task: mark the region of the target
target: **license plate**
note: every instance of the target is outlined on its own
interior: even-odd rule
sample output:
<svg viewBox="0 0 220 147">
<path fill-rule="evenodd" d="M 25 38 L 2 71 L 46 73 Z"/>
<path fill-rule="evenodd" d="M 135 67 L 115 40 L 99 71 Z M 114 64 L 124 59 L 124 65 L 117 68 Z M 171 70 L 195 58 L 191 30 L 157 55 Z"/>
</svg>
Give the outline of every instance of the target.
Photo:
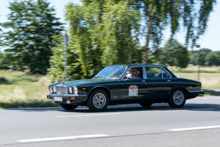
<svg viewBox="0 0 220 147">
<path fill-rule="evenodd" d="M 62 97 L 53 97 L 53 100 L 56 101 L 63 101 Z"/>
</svg>

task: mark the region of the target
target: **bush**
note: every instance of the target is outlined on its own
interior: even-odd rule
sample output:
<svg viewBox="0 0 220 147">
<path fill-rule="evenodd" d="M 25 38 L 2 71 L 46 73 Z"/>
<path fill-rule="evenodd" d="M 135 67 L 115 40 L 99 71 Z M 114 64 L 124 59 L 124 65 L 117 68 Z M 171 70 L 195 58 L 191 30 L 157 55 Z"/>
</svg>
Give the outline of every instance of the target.
<svg viewBox="0 0 220 147">
<path fill-rule="evenodd" d="M 6 78 L 2 77 L 0 77 L 0 84 L 10 84 L 10 83 Z"/>
</svg>

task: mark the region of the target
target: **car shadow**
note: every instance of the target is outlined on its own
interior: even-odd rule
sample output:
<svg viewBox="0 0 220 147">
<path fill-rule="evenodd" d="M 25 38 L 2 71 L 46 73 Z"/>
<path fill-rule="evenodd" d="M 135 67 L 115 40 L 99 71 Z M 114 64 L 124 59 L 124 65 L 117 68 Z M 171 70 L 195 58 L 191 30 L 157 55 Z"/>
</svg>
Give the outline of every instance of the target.
<svg viewBox="0 0 220 147">
<path fill-rule="evenodd" d="M 184 110 L 191 111 L 220 111 L 220 104 L 187 104 L 182 108 L 171 108 L 168 104 L 164 103 L 166 104 L 154 104 L 150 107 L 143 107 L 138 104 L 119 105 L 110 106 L 109 105 L 105 112 L 95 112 L 97 113 L 121 112 L 132 111 L 178 111 Z M 78 107 L 78 108 L 72 111 L 60 110 L 59 111 L 71 112 L 86 113 L 94 113 L 94 112 L 90 112 L 88 108 L 86 107 Z"/>
<path fill-rule="evenodd" d="M 80 106 L 75 109 L 76 110 L 64 110 L 63 108 L 59 107 L 40 107 L 22 108 L 7 108 L 3 110 L 11 110 L 30 111 L 51 111 L 55 111 L 71 113 L 107 113 L 111 112 L 112 113 L 116 112 L 141 111 L 179 111 L 183 110 L 192 111 L 220 111 L 220 104 L 199 104 L 191 103 L 187 104 L 187 102 L 183 108 L 172 108 L 166 103 L 160 103 L 158 104 L 154 104 L 150 107 L 143 107 L 138 104 L 134 104 L 118 105 L 110 105 L 105 111 L 101 112 L 92 112 L 85 106 Z"/>
</svg>

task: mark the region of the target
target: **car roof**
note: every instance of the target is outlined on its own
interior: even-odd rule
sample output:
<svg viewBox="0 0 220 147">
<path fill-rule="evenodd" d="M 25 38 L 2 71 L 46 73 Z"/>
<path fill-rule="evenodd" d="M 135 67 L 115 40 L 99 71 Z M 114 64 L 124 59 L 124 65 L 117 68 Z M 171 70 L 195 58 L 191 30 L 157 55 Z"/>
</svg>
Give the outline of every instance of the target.
<svg viewBox="0 0 220 147">
<path fill-rule="evenodd" d="M 162 67 L 166 69 L 172 76 L 172 78 L 177 78 L 166 66 L 160 65 L 144 64 L 120 64 L 119 66 L 126 66 L 130 67 L 135 66 L 144 66 L 157 67 Z M 109 65 L 112 66 L 117 66 L 119 65 Z"/>
<path fill-rule="evenodd" d="M 120 67 L 120 65 L 123 66 L 129 66 L 127 67 L 136 66 L 147 66 L 160 67 L 166 67 L 162 65 L 160 65 L 146 64 L 119 64 Z M 109 66 L 113 66 L 115 65 L 111 65 Z M 117 66 L 117 65 L 116 64 L 116 66 Z"/>
</svg>

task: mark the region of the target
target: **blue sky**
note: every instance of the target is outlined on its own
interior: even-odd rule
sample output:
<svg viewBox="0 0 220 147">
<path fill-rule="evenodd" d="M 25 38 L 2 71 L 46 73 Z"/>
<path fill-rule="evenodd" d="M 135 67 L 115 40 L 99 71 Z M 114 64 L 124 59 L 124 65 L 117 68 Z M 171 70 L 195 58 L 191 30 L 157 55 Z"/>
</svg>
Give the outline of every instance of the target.
<svg viewBox="0 0 220 147">
<path fill-rule="evenodd" d="M 202 36 L 198 42 L 199 43 L 201 48 L 209 48 L 213 50 L 214 51 L 220 51 L 220 27 L 220 2 L 215 5 L 214 10 L 211 14 L 208 22 L 208 26 L 206 31 L 204 35 Z M 57 13 L 57 17 L 61 18 L 61 21 L 64 22 L 65 20 L 64 16 L 65 12 L 64 6 L 69 2 L 73 2 L 77 4 L 81 4 L 80 0 L 47 0 L 52 4 L 50 5 L 55 7 Z M 9 8 L 8 10 L 9 2 L 11 1 L 11 2 L 15 0 L 12 0 L 0 0 L 0 22 L 4 22 L 8 20 L 7 19 L 6 15 L 10 13 Z M 182 29 L 176 34 L 176 38 L 180 43 L 184 44 L 185 40 L 185 34 L 183 29 Z M 163 46 L 166 41 L 168 40 L 169 36 L 169 30 L 168 30 L 164 32 L 164 34 L 162 46 Z M 141 44 L 144 44 L 144 41 L 141 41 Z"/>
</svg>

